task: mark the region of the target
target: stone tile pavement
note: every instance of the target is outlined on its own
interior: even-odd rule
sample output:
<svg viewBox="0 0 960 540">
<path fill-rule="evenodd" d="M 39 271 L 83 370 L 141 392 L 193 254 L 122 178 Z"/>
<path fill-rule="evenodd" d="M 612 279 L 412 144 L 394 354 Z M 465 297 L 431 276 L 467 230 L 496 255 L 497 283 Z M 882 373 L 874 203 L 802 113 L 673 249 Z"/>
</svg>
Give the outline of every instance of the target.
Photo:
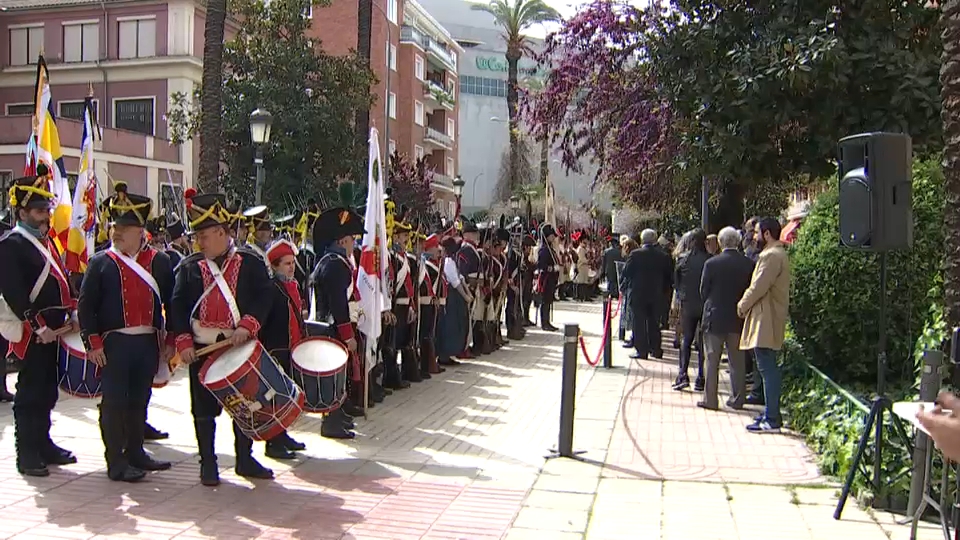
<svg viewBox="0 0 960 540">
<path fill-rule="evenodd" d="M 24 479 L 14 469 L 12 416 L 8 405 L 0 406 L 0 538 L 313 539 L 557 539 L 786 538 L 821 539 L 850 534 L 865 540 L 908 537 L 888 516 L 865 512 L 850 503 L 841 522 L 831 520 L 837 486 L 818 476 L 810 454 L 796 436 L 753 436 L 742 431 L 749 413 L 708 413 L 696 408 L 693 392 L 674 393 L 667 384 L 675 376 L 676 354 L 661 361 L 631 362 L 619 345 L 614 348 L 616 370 L 593 369 L 581 361 L 578 371 L 575 447 L 586 451 L 584 461 L 543 459 L 547 449 L 556 444 L 560 401 L 560 335 L 531 331 L 526 339 L 387 398 L 358 423 L 358 438 L 346 443 L 319 438 L 319 417 L 303 416 L 293 434 L 308 444 L 308 451 L 293 463 L 261 459 L 276 471 L 277 480 L 250 482 L 232 474 L 232 436 L 226 416 L 220 418 L 217 439 L 224 484 L 214 490 L 200 486 L 186 380 L 181 373 L 168 387 L 155 391 L 150 412 L 150 423 L 172 433 L 171 439 L 149 447 L 176 466 L 134 486 L 107 481 L 93 401 L 63 396 L 54 416 L 53 438 L 79 455 L 80 464 L 56 469 L 48 479 Z M 592 355 L 598 348 L 601 322 L 599 304 L 558 304 L 554 323 L 579 322 Z M 262 444 L 256 444 L 254 453 L 262 457 Z M 928 527 L 921 538 L 934 537 Z"/>
</svg>

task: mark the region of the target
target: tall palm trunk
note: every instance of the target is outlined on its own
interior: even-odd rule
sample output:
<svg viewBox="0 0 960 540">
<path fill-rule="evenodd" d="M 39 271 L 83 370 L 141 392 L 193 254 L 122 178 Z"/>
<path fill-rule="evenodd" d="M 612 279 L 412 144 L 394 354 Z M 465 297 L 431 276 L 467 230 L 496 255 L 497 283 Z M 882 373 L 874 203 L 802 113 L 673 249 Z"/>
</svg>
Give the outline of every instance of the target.
<svg viewBox="0 0 960 540">
<path fill-rule="evenodd" d="M 960 214 L 957 210 L 960 206 L 960 0 L 944 0 L 941 4 L 941 21 L 943 49 L 940 76 L 942 106 L 941 110 L 944 138 L 944 171 L 946 196 L 945 229 L 946 251 L 944 285 L 948 323 L 951 327 L 960 324 Z"/>
<path fill-rule="evenodd" d="M 508 64 L 508 80 L 507 97 L 509 121 L 510 165 L 510 173 L 508 194 L 514 193 L 517 187 L 520 171 L 520 145 L 519 122 L 518 63 L 523 53 L 517 45 L 509 45 L 505 56 Z"/>
<path fill-rule="evenodd" d="M 227 5 L 227 0 L 207 0 L 205 21 L 201 98 L 201 113 L 199 130 L 200 140 L 198 179 L 199 189 L 208 192 L 217 191 L 219 187 L 219 175 L 222 141 L 221 135 L 224 33 Z"/>
<path fill-rule="evenodd" d="M 357 50 L 360 57 L 364 60 L 367 67 L 371 67 L 372 28 L 373 22 L 373 0 L 358 0 L 358 21 Z M 356 133 L 357 141 L 361 148 L 367 147 L 370 130 L 370 107 L 364 106 L 356 111 L 355 115 Z M 364 152 L 364 162 L 358 171 L 366 171 L 368 167 L 366 163 L 366 157 L 368 153 Z M 384 96 L 376 96 L 376 103 L 380 103 Z M 370 89 L 371 93 L 375 91 L 375 82 Z"/>
</svg>

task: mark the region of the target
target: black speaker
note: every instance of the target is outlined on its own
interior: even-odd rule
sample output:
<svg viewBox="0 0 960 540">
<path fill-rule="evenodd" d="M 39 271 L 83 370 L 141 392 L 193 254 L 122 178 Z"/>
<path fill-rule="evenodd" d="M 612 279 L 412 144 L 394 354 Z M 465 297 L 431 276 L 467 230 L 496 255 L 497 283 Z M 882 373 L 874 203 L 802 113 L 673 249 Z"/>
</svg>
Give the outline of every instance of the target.
<svg viewBox="0 0 960 540">
<path fill-rule="evenodd" d="M 911 248 L 913 243 L 912 192 L 912 145 L 909 135 L 894 133 L 866 133 L 845 137 L 839 141 L 839 223 L 841 244 L 847 247 L 864 250 L 885 251 Z"/>
</svg>

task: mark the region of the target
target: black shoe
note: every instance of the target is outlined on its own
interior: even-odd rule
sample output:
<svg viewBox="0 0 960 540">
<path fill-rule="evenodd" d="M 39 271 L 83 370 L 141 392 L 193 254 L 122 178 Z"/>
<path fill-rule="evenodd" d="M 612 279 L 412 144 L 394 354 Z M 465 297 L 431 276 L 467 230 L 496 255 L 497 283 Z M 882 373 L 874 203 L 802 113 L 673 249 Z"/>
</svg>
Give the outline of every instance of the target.
<svg viewBox="0 0 960 540">
<path fill-rule="evenodd" d="M 208 462 L 202 461 L 200 474 L 201 480 L 201 484 L 208 487 L 214 487 L 220 485 L 219 469 L 216 462 Z"/>
<path fill-rule="evenodd" d="M 360 417 L 364 416 L 364 411 L 352 403 L 345 403 L 341 406 L 341 410 L 347 415 L 351 417 Z"/>
<path fill-rule="evenodd" d="M 46 477 L 50 475 L 49 469 L 41 462 L 39 465 L 28 465 L 26 466 L 18 464 L 17 469 L 18 473 L 25 476 L 38 477 Z"/>
<path fill-rule="evenodd" d="M 325 438 L 344 440 L 355 438 L 355 433 L 345 428 L 342 420 L 339 416 L 333 415 L 328 415 L 324 417 L 321 426 L 321 436 Z"/>
<path fill-rule="evenodd" d="M 407 381 L 401 379 L 396 381 L 384 381 L 383 387 L 386 389 L 397 390 L 406 389 L 410 387 L 410 383 Z"/>
<path fill-rule="evenodd" d="M 305 444 L 294 439 L 290 436 L 288 432 L 284 432 L 282 436 L 282 443 L 284 447 L 291 451 L 303 451 L 307 449 Z"/>
<path fill-rule="evenodd" d="M 762 397 L 758 397 L 750 395 L 745 399 L 745 404 L 750 405 L 765 405 L 765 401 Z"/>
<path fill-rule="evenodd" d="M 127 458 L 131 467 L 145 471 L 162 471 L 171 469 L 172 465 L 171 462 L 155 460 L 150 456 L 145 453 L 143 455 L 135 458 Z"/>
<path fill-rule="evenodd" d="M 283 444 L 282 435 L 273 440 L 267 441 L 265 451 L 265 455 L 268 457 L 279 460 L 291 460 L 296 459 L 297 455 L 289 449 Z"/>
<path fill-rule="evenodd" d="M 241 477 L 257 479 L 274 479 L 274 474 L 272 470 L 263 466 L 254 458 L 251 456 L 239 460 L 235 468 L 236 474 Z"/>
<path fill-rule="evenodd" d="M 623 342 L 622 347 L 626 349 L 630 349 L 635 347 L 632 340 L 628 340 Z"/>
<path fill-rule="evenodd" d="M 69 451 L 58 446 L 51 441 L 48 441 L 45 448 L 40 451 L 40 456 L 44 463 L 48 465 L 63 465 L 76 464 L 78 461 L 76 457 Z"/>
<path fill-rule="evenodd" d="M 145 423 L 144 439 L 149 441 L 164 440 L 169 438 L 169 433 L 161 431 L 155 428 L 148 423 Z"/>
<path fill-rule="evenodd" d="M 145 471 L 136 467 L 128 466 L 121 470 L 112 474 L 108 474 L 110 480 L 129 483 L 135 483 L 144 479 L 146 475 Z"/>
<path fill-rule="evenodd" d="M 702 401 L 700 401 L 696 403 L 697 407 L 705 409 L 715 411 L 719 409 L 717 407 L 713 407 L 707 406 L 706 402 Z"/>
<path fill-rule="evenodd" d="M 672 386 L 673 390 L 680 391 L 685 389 L 690 386 L 689 380 L 685 378 L 678 378 Z"/>
<path fill-rule="evenodd" d="M 425 380 L 432 379 L 432 375 L 427 371 L 420 371 L 420 376 L 422 380 Z"/>
<path fill-rule="evenodd" d="M 704 380 L 700 379 L 695 380 L 694 389 L 697 392 L 703 392 L 704 390 L 705 384 Z"/>
<path fill-rule="evenodd" d="M 634 352 L 636 353 L 632 353 L 629 357 L 632 359 L 642 360 L 646 360 L 648 359 L 647 355 L 642 355 L 639 353 Z"/>
<path fill-rule="evenodd" d="M 726 407 L 735 410 L 740 410 L 744 409 L 742 404 L 737 404 L 737 403 L 733 401 L 728 399 L 726 402 Z"/>
<path fill-rule="evenodd" d="M 550 324 L 545 324 L 540 328 L 544 331 L 550 332 L 554 332 L 559 330 L 560 329 Z"/>
</svg>

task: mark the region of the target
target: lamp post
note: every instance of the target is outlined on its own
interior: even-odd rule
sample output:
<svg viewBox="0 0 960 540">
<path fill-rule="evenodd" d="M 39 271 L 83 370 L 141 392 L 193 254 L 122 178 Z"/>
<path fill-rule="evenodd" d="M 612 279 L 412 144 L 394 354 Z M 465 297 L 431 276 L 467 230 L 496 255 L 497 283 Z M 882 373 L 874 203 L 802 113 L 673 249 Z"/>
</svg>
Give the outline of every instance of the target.
<svg viewBox="0 0 960 540">
<path fill-rule="evenodd" d="M 518 216 L 520 207 L 520 197 L 514 195 L 509 198 L 509 202 L 511 210 L 513 210 L 514 214 Z"/>
<path fill-rule="evenodd" d="M 454 193 L 456 200 L 456 215 L 452 216 L 452 218 L 455 222 L 461 212 L 461 203 L 464 185 L 465 185 L 465 182 L 460 175 L 457 175 L 453 181 L 453 187 Z"/>
<path fill-rule="evenodd" d="M 256 176 L 255 205 L 261 205 L 262 189 L 265 178 L 264 167 L 263 169 L 264 147 L 269 142 L 271 132 L 272 116 L 268 111 L 258 108 L 251 113 L 249 118 L 250 126 L 251 139 L 256 149 L 254 163 L 256 167 Z"/>
</svg>

